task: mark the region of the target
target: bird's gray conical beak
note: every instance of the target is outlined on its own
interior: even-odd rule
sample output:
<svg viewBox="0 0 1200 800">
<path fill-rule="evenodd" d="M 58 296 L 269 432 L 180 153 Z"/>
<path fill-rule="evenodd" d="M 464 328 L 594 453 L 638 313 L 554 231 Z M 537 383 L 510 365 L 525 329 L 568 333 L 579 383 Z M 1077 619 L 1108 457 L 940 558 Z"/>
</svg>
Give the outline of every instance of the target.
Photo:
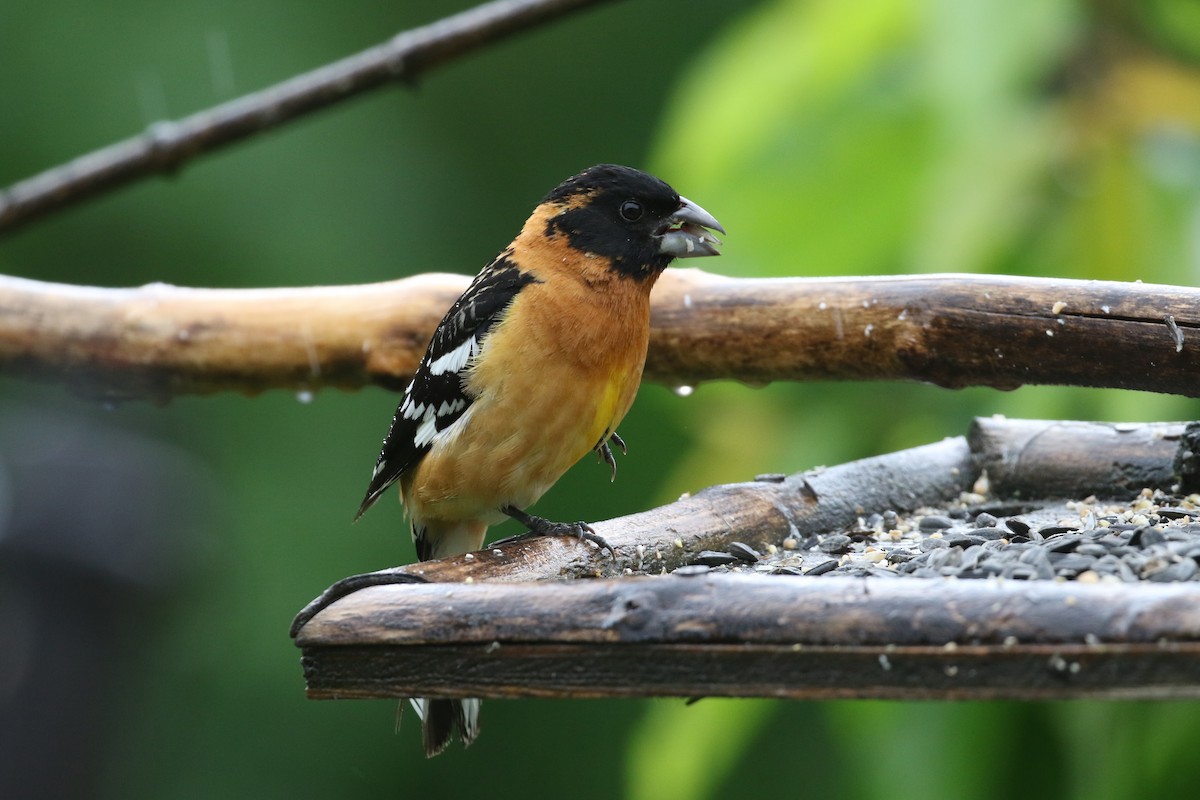
<svg viewBox="0 0 1200 800">
<path fill-rule="evenodd" d="M 720 255 L 717 246 L 722 243 L 707 229 L 713 229 L 724 234 L 725 230 L 715 218 L 698 205 L 681 196 L 679 208 L 667 219 L 668 226 L 660 236 L 660 252 L 679 258 Z"/>
</svg>

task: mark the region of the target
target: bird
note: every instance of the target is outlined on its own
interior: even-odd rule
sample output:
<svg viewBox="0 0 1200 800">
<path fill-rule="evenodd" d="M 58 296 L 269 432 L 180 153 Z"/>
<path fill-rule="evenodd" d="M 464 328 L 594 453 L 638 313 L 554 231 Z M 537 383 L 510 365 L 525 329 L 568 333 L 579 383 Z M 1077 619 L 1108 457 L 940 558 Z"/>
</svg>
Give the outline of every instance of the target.
<svg viewBox="0 0 1200 800">
<path fill-rule="evenodd" d="M 616 476 L 616 463 L 610 444 L 627 451 L 616 429 L 633 402 L 641 380 L 648 344 L 651 288 L 673 259 L 718 255 L 724 228 L 712 215 L 655 176 L 626 166 L 600 163 L 564 180 L 541 200 L 510 244 L 482 269 L 441 320 L 399 404 L 377 460 L 356 520 L 396 482 L 421 562 L 480 549 L 488 527 L 511 517 L 528 529 L 521 537 L 574 535 L 614 554 L 609 544 L 584 522 L 562 523 L 531 515 L 527 510 L 576 462 L 593 450 Z M 412 700 L 421 719 L 426 756 L 437 755 L 457 735 L 466 747 L 478 736 L 479 700 Z"/>
</svg>

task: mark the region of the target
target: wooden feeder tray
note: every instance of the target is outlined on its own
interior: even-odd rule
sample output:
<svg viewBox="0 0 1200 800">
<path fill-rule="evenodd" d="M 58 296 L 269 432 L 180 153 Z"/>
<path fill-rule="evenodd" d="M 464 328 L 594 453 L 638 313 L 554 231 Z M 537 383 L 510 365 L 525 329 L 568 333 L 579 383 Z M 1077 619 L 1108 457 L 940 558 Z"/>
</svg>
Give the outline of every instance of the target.
<svg viewBox="0 0 1200 800">
<path fill-rule="evenodd" d="M 976 419 L 968 436 L 826 469 L 714 487 L 655 510 L 593 525 L 616 549 L 616 559 L 574 539 L 550 538 L 507 543 L 472 554 L 385 570 L 340 580 L 301 612 L 293 626 L 310 698 L 735 696 L 809 698 L 1009 699 L 1200 697 L 1200 496 L 1196 496 L 1195 424 L 1113 424 Z"/>
</svg>

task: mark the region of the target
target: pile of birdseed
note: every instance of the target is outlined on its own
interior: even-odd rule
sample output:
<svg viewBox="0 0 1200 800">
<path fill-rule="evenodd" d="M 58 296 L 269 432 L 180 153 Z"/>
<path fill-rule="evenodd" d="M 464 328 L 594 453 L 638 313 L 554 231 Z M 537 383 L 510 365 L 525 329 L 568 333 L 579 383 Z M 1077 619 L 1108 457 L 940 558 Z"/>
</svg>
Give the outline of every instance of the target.
<svg viewBox="0 0 1200 800">
<path fill-rule="evenodd" d="M 1177 497 L 1146 489 L 1127 502 L 1088 500 L 1053 504 L 988 502 L 979 494 L 964 494 L 952 508 L 921 509 L 910 515 L 889 511 L 860 518 L 852 528 L 790 538 L 762 553 L 738 541 L 726 552 L 702 551 L 692 564 L 675 569 L 676 574 L 702 574 L 712 570 L 805 576 L 838 575 L 851 577 L 1074 580 L 1084 583 L 1153 581 L 1164 582 L 1200 580 L 1200 494 Z"/>
</svg>

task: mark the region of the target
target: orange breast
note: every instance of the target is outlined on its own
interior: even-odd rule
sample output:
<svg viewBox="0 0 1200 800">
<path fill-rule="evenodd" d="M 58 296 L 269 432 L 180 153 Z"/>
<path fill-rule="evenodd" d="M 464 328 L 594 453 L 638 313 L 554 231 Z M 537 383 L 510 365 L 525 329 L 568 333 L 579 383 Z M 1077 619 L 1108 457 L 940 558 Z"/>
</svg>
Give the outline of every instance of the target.
<svg viewBox="0 0 1200 800">
<path fill-rule="evenodd" d="M 649 286 L 618 277 L 608 286 L 599 287 L 579 281 L 534 284 L 523 290 L 521 301 L 485 340 L 481 359 L 467 379 L 467 390 L 475 399 L 465 415 L 439 438 L 415 471 L 404 495 L 410 513 L 419 519 L 483 519 L 495 523 L 504 517 L 497 509 L 510 504 L 524 509 L 537 501 L 566 471 L 618 425 L 632 403 L 640 383 L 648 338 Z"/>
</svg>

